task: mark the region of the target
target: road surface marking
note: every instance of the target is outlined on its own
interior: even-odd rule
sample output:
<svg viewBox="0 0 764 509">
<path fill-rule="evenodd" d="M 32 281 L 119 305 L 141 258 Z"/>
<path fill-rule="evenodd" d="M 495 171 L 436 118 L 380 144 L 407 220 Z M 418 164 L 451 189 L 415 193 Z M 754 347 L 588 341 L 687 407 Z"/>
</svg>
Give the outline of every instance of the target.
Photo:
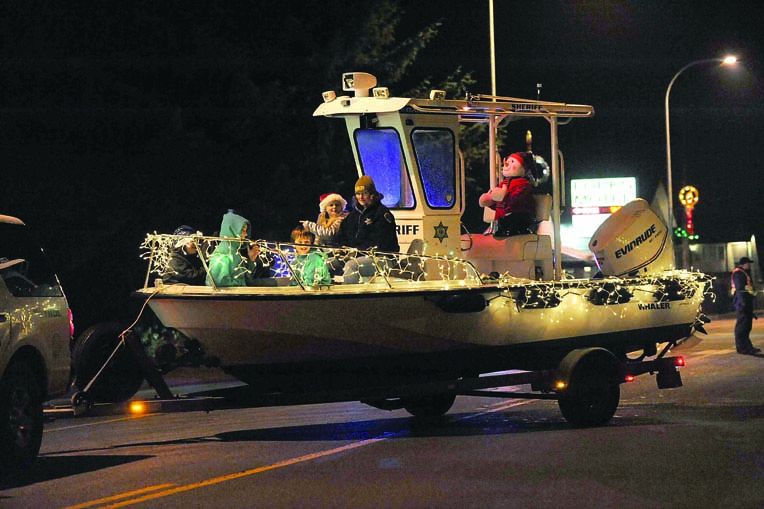
<svg viewBox="0 0 764 509">
<path fill-rule="evenodd" d="M 408 430 L 397 433 L 387 433 L 375 438 L 365 440 L 328 450 L 305 455 L 264 466 L 218 477 L 195 483 L 173 487 L 174 484 L 161 485 L 144 489 L 117 495 L 65 508 L 66 509 L 80 509 L 98 506 L 105 508 L 116 508 L 141 503 L 160 498 L 233 480 L 296 464 L 313 460 L 380 442 L 408 433 Z M 491 407 L 487 410 L 459 418 L 455 420 L 465 420 L 500 411 L 505 409 L 530 403 L 535 400 L 511 400 Z M 128 500 L 121 500 L 133 496 L 138 495 L 160 489 L 164 490 Z M 99 505 L 119 500 L 123 501 L 107 505 Z"/>
<path fill-rule="evenodd" d="M 134 415 L 123 417 L 102 421 L 92 422 L 68 426 L 63 427 L 54 429 L 44 429 L 42 433 L 60 431 L 73 429 L 83 427 L 97 426 L 98 425 L 111 423 L 129 420 L 148 417 L 153 416 L 164 415 L 159 413 L 151 413 L 153 414 Z"/>
<path fill-rule="evenodd" d="M 164 489 L 174 485 L 169 483 L 149 487 L 104 498 L 68 507 L 67 509 L 82 509 L 106 503 L 152 491 Z"/>
</svg>

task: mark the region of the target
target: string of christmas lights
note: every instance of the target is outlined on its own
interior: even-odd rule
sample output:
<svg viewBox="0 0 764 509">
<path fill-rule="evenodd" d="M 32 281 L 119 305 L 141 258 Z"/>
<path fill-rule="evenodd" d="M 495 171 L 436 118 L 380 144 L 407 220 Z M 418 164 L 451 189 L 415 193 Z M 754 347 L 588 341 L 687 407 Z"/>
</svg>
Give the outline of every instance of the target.
<svg viewBox="0 0 764 509">
<path fill-rule="evenodd" d="M 610 277 L 599 279 L 568 279 L 560 281 L 540 281 L 515 277 L 506 272 L 495 279 L 481 275 L 469 261 L 441 255 L 408 254 L 328 248 L 315 246 L 311 249 L 322 249 L 330 256 L 341 257 L 345 263 L 354 258 L 369 257 L 374 268 L 373 276 L 362 277 L 356 273 L 361 284 L 387 283 L 391 288 L 394 284 L 438 281 L 459 282 L 459 286 L 471 288 L 494 284 L 500 292 L 496 298 L 510 299 L 519 309 L 554 308 L 568 298 L 578 298 L 598 306 L 612 306 L 635 301 L 641 306 L 659 306 L 669 302 L 689 299 L 699 291 L 704 292 L 704 298 L 716 299 L 710 290 L 712 277 L 702 273 L 679 270 L 662 272 L 658 275 L 631 277 Z M 187 237 L 156 233 L 148 235 L 142 244 L 142 258 L 149 261 L 149 273 L 160 276 L 165 272 L 173 252 L 186 242 L 194 242 L 205 264 L 219 242 L 234 242 L 237 247 L 251 243 L 258 246 L 262 265 L 269 267 L 273 278 L 289 278 L 295 280 L 294 262 L 297 255 L 294 244 L 273 242 L 262 240 L 248 241 L 220 237 L 198 236 Z M 237 269 L 247 270 L 246 258 L 242 257 Z"/>
</svg>

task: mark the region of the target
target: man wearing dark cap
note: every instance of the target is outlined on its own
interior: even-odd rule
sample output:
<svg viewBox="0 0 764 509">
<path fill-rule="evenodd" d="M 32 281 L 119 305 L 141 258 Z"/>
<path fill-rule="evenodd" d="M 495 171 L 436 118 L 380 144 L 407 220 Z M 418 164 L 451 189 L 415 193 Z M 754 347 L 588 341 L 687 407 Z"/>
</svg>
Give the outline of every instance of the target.
<svg viewBox="0 0 764 509">
<path fill-rule="evenodd" d="M 751 355 L 758 354 L 761 350 L 752 346 L 750 338 L 750 333 L 752 329 L 752 321 L 755 316 L 754 311 L 754 305 L 755 291 L 750 274 L 751 263 L 754 261 L 747 257 L 742 257 L 739 261 L 737 266 L 733 271 L 731 277 L 731 288 L 734 288 L 733 303 L 736 310 L 736 322 L 734 331 L 736 347 L 738 353 L 746 355 Z"/>
</svg>

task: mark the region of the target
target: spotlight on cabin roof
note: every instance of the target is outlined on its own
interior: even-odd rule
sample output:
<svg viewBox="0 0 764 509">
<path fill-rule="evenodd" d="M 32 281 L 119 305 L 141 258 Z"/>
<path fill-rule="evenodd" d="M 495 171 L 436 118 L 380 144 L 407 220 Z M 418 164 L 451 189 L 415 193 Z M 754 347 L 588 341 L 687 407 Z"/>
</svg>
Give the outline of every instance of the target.
<svg viewBox="0 0 764 509">
<path fill-rule="evenodd" d="M 354 91 L 357 98 L 358 97 L 369 97 L 369 90 L 376 86 L 377 82 L 376 77 L 370 74 L 361 72 L 351 72 L 349 73 L 344 73 L 342 79 L 343 91 Z"/>
<path fill-rule="evenodd" d="M 325 103 L 327 103 L 331 102 L 336 99 L 336 93 L 333 91 L 325 91 L 327 92 L 323 92 L 322 96 Z"/>
</svg>

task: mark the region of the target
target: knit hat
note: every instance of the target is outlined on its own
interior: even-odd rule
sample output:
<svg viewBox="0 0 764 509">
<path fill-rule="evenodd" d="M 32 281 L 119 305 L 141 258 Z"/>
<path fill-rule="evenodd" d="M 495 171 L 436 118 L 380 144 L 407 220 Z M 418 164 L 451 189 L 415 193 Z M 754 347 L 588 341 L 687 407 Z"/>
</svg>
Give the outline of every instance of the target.
<svg viewBox="0 0 764 509">
<path fill-rule="evenodd" d="M 531 154 L 524 152 L 517 152 L 510 155 L 509 157 L 516 159 L 524 167 L 526 171 L 532 171 L 532 165 Z"/>
<path fill-rule="evenodd" d="M 321 212 L 324 212 L 327 206 L 334 202 L 340 202 L 344 211 L 347 204 L 346 200 L 340 195 L 336 193 L 321 194 L 319 207 Z"/>
<path fill-rule="evenodd" d="M 191 235 L 197 232 L 198 231 L 194 228 L 190 226 L 186 225 L 182 225 L 180 226 L 174 230 L 173 235 Z"/>
<path fill-rule="evenodd" d="M 743 257 L 739 259 L 738 265 L 742 265 L 746 263 L 753 263 L 753 260 L 747 257 Z"/>
<path fill-rule="evenodd" d="M 178 240 L 175 245 L 176 248 L 180 248 L 193 240 L 192 235 L 201 236 L 203 235 L 201 231 L 198 231 L 190 226 L 186 225 L 182 225 L 174 230 L 173 235 L 178 236 L 184 236 Z"/>
<path fill-rule="evenodd" d="M 374 183 L 370 176 L 364 175 L 358 179 L 355 185 L 355 193 L 367 192 L 371 195 L 378 194 Z"/>
</svg>

